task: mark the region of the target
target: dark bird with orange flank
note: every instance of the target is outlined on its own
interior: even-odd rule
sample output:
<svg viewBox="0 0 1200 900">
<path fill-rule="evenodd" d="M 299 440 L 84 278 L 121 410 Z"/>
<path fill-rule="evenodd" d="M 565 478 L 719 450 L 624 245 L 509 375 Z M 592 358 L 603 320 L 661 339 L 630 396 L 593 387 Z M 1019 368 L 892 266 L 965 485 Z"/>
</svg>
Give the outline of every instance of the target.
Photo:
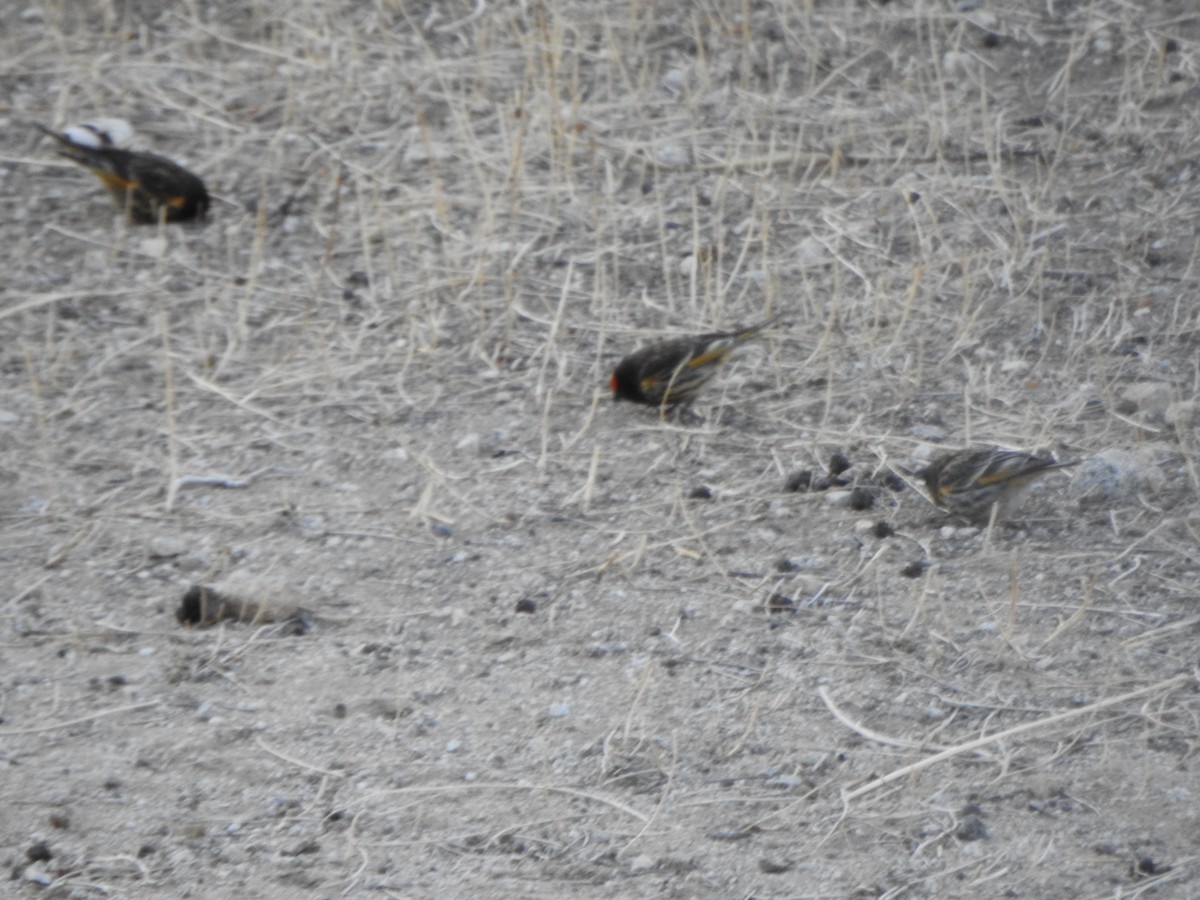
<svg viewBox="0 0 1200 900">
<path fill-rule="evenodd" d="M 197 176 L 167 158 L 152 153 L 119 148 L 106 130 L 88 126 L 71 128 L 61 133 L 37 124 L 37 128 L 56 140 L 58 154 L 87 168 L 100 180 L 132 224 L 154 224 L 160 221 L 182 222 L 205 218 L 210 200 L 204 182 Z"/>
<path fill-rule="evenodd" d="M 1032 454 L 992 447 L 983 449 L 957 451 L 941 456 L 916 474 L 923 479 L 933 502 L 939 507 L 974 522 L 987 522 L 996 506 L 996 519 L 1000 520 L 1015 509 L 1026 489 L 1033 480 L 1051 471 L 1077 465 L 1081 460 L 1060 462 L 1048 453 Z"/>
<path fill-rule="evenodd" d="M 761 323 L 726 332 L 715 332 L 693 337 L 684 337 L 655 343 L 639 349 L 620 361 L 611 374 L 609 384 L 615 398 L 660 407 L 680 406 L 691 403 L 724 363 L 732 350 L 754 337 L 778 320 L 777 316 Z"/>
</svg>

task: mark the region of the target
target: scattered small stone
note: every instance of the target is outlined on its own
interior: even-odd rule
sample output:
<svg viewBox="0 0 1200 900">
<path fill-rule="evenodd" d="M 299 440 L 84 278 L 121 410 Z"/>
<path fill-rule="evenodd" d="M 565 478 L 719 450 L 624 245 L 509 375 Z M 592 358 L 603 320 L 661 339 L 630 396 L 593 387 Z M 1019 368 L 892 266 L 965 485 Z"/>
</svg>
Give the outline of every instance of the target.
<svg viewBox="0 0 1200 900">
<path fill-rule="evenodd" d="M 908 578 L 917 578 L 921 576 L 930 565 L 928 561 L 922 560 L 917 560 L 909 563 L 901 570 L 901 576 Z"/>
<path fill-rule="evenodd" d="M 853 464 L 843 452 L 837 451 L 831 457 L 828 466 L 828 471 L 830 475 L 836 476 L 851 468 Z"/>
<path fill-rule="evenodd" d="M 653 870 L 656 866 L 655 861 L 649 856 L 644 854 L 635 857 L 630 860 L 628 866 L 628 871 L 632 874 L 637 874 Z"/>
<path fill-rule="evenodd" d="M 1126 410 L 1132 407 L 1129 412 L 1121 412 L 1125 415 L 1140 413 L 1148 419 L 1164 420 L 1165 412 L 1172 402 L 1173 398 L 1170 386 L 1163 382 L 1147 382 L 1134 383 L 1124 390 L 1118 411 Z"/>
<path fill-rule="evenodd" d="M 324 518 L 318 515 L 311 514 L 301 517 L 296 523 L 302 537 L 306 539 L 314 540 L 322 538 L 326 535 L 326 526 Z"/>
<path fill-rule="evenodd" d="M 807 492 L 813 489 L 814 473 L 810 470 L 802 470 L 793 474 L 786 480 L 784 490 L 788 492 Z"/>
<path fill-rule="evenodd" d="M 944 429 L 936 425 L 922 423 L 912 426 L 909 430 L 910 434 L 919 440 L 936 444 L 943 442 L 946 438 L 946 433 Z M 918 447 L 915 455 L 919 458 L 927 457 L 935 449 L 927 446 L 923 448 Z"/>
<path fill-rule="evenodd" d="M 673 145 L 660 145 L 657 149 L 657 159 L 662 165 L 677 167 L 689 165 L 691 161 L 691 154 L 687 145 L 677 144 Z"/>
<path fill-rule="evenodd" d="M 710 500 L 714 497 L 711 489 L 705 486 L 699 486 L 692 489 L 688 496 L 688 499 L 697 500 Z"/>
<path fill-rule="evenodd" d="M 871 532 L 873 536 L 878 539 L 885 539 L 895 535 L 895 529 L 890 523 L 884 520 L 880 520 L 874 524 Z"/>
<path fill-rule="evenodd" d="M 754 826 L 748 828 L 733 826 L 722 826 L 712 829 L 707 833 L 707 837 L 712 840 L 730 842 L 748 839 L 758 833 L 759 829 Z M 734 782 L 731 781 L 727 786 L 733 787 Z"/>
<path fill-rule="evenodd" d="M 345 703 L 341 702 L 337 702 L 334 706 L 333 711 L 333 715 L 335 719 L 345 719 L 348 713 L 348 709 Z"/>
<path fill-rule="evenodd" d="M 1118 449 L 1111 449 L 1085 459 L 1076 469 L 1067 489 L 1074 495 L 1096 501 L 1107 501 L 1128 500 L 1136 496 L 1142 488 L 1158 489 L 1165 483 L 1165 476 L 1160 468 L 1149 458 L 1135 452 Z"/>
<path fill-rule="evenodd" d="M 155 560 L 169 559 L 184 555 L 188 549 L 186 542 L 179 538 L 163 536 L 158 536 L 150 539 L 147 544 L 147 554 L 150 559 Z"/>
<path fill-rule="evenodd" d="M 1200 418 L 1200 402 L 1193 400 L 1185 400 L 1171 403 L 1165 411 L 1165 420 L 1178 430 L 1191 429 Z"/>
<path fill-rule="evenodd" d="M 850 508 L 856 511 L 863 511 L 869 509 L 875 505 L 875 493 L 868 488 L 861 486 L 857 486 L 850 491 L 849 504 Z"/>
<path fill-rule="evenodd" d="M 432 532 L 436 537 L 447 538 L 453 536 L 454 532 L 452 527 L 447 524 L 438 522 L 434 524 L 432 528 Z"/>
<path fill-rule="evenodd" d="M 310 839 L 297 844 L 295 847 L 281 850 L 280 855 L 284 857 L 293 857 L 317 853 L 320 849 L 320 844 L 314 839 Z"/>
<path fill-rule="evenodd" d="M 1138 859 L 1135 873 L 1136 877 L 1155 876 L 1170 871 L 1171 867 L 1163 864 L 1155 860 L 1152 857 L 1146 856 Z"/>
<path fill-rule="evenodd" d="M 955 831 L 955 837 L 960 840 L 970 842 L 987 839 L 989 834 L 981 816 L 976 813 L 968 813 L 962 817 Z"/>
<path fill-rule="evenodd" d="M 824 505 L 829 508 L 836 509 L 850 508 L 853 491 L 840 490 L 827 492 L 824 499 Z"/>
<path fill-rule="evenodd" d="M 51 885 L 53 878 L 39 866 L 35 864 L 25 867 L 21 875 L 25 880 L 43 886 Z"/>
<path fill-rule="evenodd" d="M 55 811 L 49 814 L 48 820 L 49 824 L 55 829 L 64 830 L 70 827 L 70 822 L 69 814 L 64 811 Z"/>
<path fill-rule="evenodd" d="M 778 593 L 773 593 L 768 599 L 766 605 L 766 609 L 769 614 L 778 614 L 788 612 L 794 612 L 796 609 L 796 603 L 794 599 Z"/>
<path fill-rule="evenodd" d="M 517 601 L 515 609 L 516 613 L 531 614 L 536 613 L 536 603 L 532 598 L 524 597 Z"/>
<path fill-rule="evenodd" d="M 794 867 L 794 863 L 790 861 L 775 860 L 764 857 L 759 860 L 759 869 L 765 874 L 780 874 L 788 872 Z"/>
<path fill-rule="evenodd" d="M 48 843 L 44 841 L 37 841 L 27 848 L 25 854 L 27 859 L 31 862 L 42 862 L 51 860 L 54 855 Z"/>
</svg>

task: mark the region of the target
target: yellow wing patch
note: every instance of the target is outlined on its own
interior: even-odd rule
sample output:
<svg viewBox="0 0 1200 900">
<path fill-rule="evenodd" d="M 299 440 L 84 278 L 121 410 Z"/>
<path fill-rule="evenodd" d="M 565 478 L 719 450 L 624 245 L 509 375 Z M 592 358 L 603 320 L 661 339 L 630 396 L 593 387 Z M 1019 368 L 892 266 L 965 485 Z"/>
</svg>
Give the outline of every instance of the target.
<svg viewBox="0 0 1200 900">
<path fill-rule="evenodd" d="M 982 474 L 976 480 L 979 485 L 989 485 L 1009 480 L 1021 473 L 1003 469 L 996 472 Z"/>
<path fill-rule="evenodd" d="M 726 356 L 730 351 L 731 347 L 728 345 L 720 345 L 709 350 L 687 361 L 685 365 L 688 368 L 697 368 L 712 363 Z"/>
<path fill-rule="evenodd" d="M 639 380 L 639 386 L 643 393 L 646 393 L 654 389 L 659 383 L 660 379 L 655 376 L 649 376 Z"/>
</svg>

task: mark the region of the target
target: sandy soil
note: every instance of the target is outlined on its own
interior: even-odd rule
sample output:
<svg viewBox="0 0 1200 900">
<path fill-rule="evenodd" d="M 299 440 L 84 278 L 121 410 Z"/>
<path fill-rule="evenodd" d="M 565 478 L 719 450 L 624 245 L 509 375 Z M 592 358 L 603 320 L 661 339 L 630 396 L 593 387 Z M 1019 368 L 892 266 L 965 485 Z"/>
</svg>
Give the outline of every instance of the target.
<svg viewBox="0 0 1200 900">
<path fill-rule="evenodd" d="M 0 234 L 8 249 L 0 299 L 0 823 L 8 897 L 1194 897 L 1200 894 L 1200 694 L 1197 226 L 1200 135 L 1200 14 L 1192 2 L 875 3 L 187 3 L 50 1 L 0 8 Z M 30 122 L 59 126 L 105 114 L 129 119 L 139 142 L 196 170 L 219 198 L 205 226 L 129 227 L 89 174 L 59 159 Z M 610 401 L 605 380 L 618 357 L 654 337 L 729 327 L 780 312 L 784 321 L 733 359 L 687 418 Z M 1012 522 L 971 528 L 930 507 L 910 473 L 943 449 L 979 444 L 1049 449 L 1082 465 L 1042 480 Z M 177 621 L 181 599 L 198 584 L 256 604 L 208 626 Z M 825 473 L 835 452 L 852 465 L 829 490 L 785 491 L 797 472 Z"/>
</svg>

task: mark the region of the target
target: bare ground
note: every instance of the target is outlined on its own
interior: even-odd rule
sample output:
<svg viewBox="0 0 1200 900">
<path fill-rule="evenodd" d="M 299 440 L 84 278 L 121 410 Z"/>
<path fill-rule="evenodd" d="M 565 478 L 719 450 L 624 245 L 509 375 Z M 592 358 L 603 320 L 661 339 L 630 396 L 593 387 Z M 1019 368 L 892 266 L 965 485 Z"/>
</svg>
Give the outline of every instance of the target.
<svg viewBox="0 0 1200 900">
<path fill-rule="evenodd" d="M 986 4 L 965 13 L 941 3 L 405 3 L 178 4 L 59 1 L 0 9 L 0 236 L 9 247 L 0 304 L 0 826 L 9 895 L 24 897 L 1193 897 L 1200 894 L 1198 352 L 1196 164 L 1200 154 L 1200 15 L 1190 1 Z M 61 123 L 124 115 L 146 145 L 190 165 L 222 199 L 204 227 L 127 228 L 89 175 L 58 161 L 28 122 Z M 975 443 L 1049 448 L 1084 461 L 1072 477 L 1046 478 L 1011 524 L 968 529 L 932 509 L 907 474 L 941 448 Z M 786 322 L 736 357 L 687 421 L 608 401 L 605 376 L 619 355 L 653 336 L 728 327 L 780 311 Z M 188 586 L 229 582 L 270 608 L 305 607 L 302 621 L 181 626 L 174 614 Z M 795 472 L 823 470 L 840 451 L 875 505 L 854 510 L 847 490 L 785 492 Z M 891 470 L 910 483 L 878 489 Z"/>
</svg>

